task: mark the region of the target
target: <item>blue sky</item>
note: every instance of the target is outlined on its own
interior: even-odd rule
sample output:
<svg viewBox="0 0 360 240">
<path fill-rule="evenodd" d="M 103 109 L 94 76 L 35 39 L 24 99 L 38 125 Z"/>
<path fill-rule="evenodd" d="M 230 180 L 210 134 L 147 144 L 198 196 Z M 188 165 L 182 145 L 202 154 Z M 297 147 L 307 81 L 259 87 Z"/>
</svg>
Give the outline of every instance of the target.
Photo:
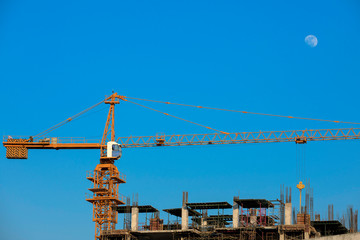
<svg viewBox="0 0 360 240">
<path fill-rule="evenodd" d="M 0 1 L 0 94 L 1 104 L 0 133 L 14 135 L 34 135 L 100 101 L 113 90 L 125 96 L 257 112 L 348 121 L 360 122 L 358 107 L 360 50 L 360 4 L 356 1 L 200 1 L 4 1 Z M 180 207 L 182 191 L 189 191 L 189 202 L 210 201 L 231 201 L 234 194 L 244 198 L 278 198 L 280 184 L 294 187 L 299 180 L 296 175 L 296 145 L 290 143 L 228 146 L 124 149 L 123 158 L 116 163 L 120 171 L 127 175 L 128 182 L 120 187 L 120 193 L 129 196 L 138 192 L 140 204 L 151 204 L 160 209 Z M 84 200 L 90 184 L 85 178 L 87 170 L 93 170 L 99 161 L 99 152 L 95 150 L 73 151 L 30 150 L 28 161 L 5 159 L 5 149 L 1 147 L 0 190 L 0 230 L 4 239 L 22 240 L 63 239 L 88 239 L 94 236 L 94 224 L 91 220 L 92 206 Z M 314 188 L 315 210 L 325 217 L 328 204 L 333 203 L 335 212 L 342 213 L 350 203 L 359 210 L 360 187 L 358 183 L 359 153 L 359 141 L 330 141 L 326 142 L 312 142 L 306 145 L 306 174 Z M 359 125 L 336 124 L 248 115 L 148 104 L 163 111 L 228 132 L 354 127 Z M 116 136 L 154 135 L 160 132 L 171 134 L 204 133 L 210 131 L 122 102 L 116 109 Z M 106 118 L 106 110 L 102 105 L 98 110 L 53 132 L 51 136 L 83 136 L 91 138 L 101 138 Z M 312 48 L 306 45 L 304 39 L 309 33 L 318 37 L 318 47 Z M 297 207 L 298 193 L 293 189 L 294 203 Z"/>
</svg>

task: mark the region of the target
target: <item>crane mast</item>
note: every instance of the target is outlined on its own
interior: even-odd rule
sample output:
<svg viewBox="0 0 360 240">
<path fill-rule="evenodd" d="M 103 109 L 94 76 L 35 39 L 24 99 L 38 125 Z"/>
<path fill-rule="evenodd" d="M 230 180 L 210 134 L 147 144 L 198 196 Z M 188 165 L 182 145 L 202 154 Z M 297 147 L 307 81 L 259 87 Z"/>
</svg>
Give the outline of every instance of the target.
<svg viewBox="0 0 360 240">
<path fill-rule="evenodd" d="M 93 204 L 93 220 L 95 223 L 95 239 L 101 239 L 101 231 L 114 230 L 117 222 L 117 212 L 114 207 L 116 206 L 125 204 L 123 196 L 119 192 L 119 185 L 126 182 L 125 176 L 120 174 L 117 168 L 113 163 L 119 158 L 109 154 L 113 146 L 108 143 L 113 143 L 115 139 L 115 104 L 119 104 L 121 97 L 115 93 L 105 100 L 105 104 L 109 104 L 110 106 L 104 131 L 100 146 L 100 164 L 97 165 L 93 173 L 88 172 L 87 179 L 93 183 L 93 188 L 88 189 L 92 192 L 92 197 L 90 194 L 85 200 Z M 108 141 L 108 136 L 110 135 L 110 141 Z"/>
<path fill-rule="evenodd" d="M 117 212 L 113 206 L 125 204 L 125 197 L 119 193 L 119 185 L 126 182 L 126 176 L 120 173 L 114 164 L 116 160 L 121 157 L 121 148 L 155 147 L 168 146 L 206 145 L 229 144 L 260 143 L 283 142 L 293 142 L 303 144 L 310 141 L 345 140 L 360 139 L 360 128 L 319 129 L 307 130 L 245 132 L 231 133 L 221 132 L 208 134 L 160 135 L 153 136 L 125 137 L 115 138 L 115 104 L 119 104 L 120 100 L 127 101 L 126 97 L 113 93 L 110 97 L 84 111 L 45 131 L 42 133 L 47 133 L 79 116 L 89 110 L 102 103 L 110 105 L 102 138 L 100 141 L 91 141 L 85 138 L 62 138 L 54 137 L 50 138 L 38 136 L 32 137 L 18 137 L 4 136 L 3 144 L 6 149 L 6 157 L 10 159 L 28 159 L 28 149 L 100 149 L 100 162 L 95 168 L 95 170 L 87 173 L 87 179 L 93 183 L 93 187 L 89 189 L 92 193 L 86 195 L 86 201 L 92 203 L 93 207 L 93 220 L 95 223 L 95 240 L 100 240 L 101 236 L 101 232 L 114 229 L 117 222 Z M 213 128 L 205 127 L 209 129 Z"/>
</svg>

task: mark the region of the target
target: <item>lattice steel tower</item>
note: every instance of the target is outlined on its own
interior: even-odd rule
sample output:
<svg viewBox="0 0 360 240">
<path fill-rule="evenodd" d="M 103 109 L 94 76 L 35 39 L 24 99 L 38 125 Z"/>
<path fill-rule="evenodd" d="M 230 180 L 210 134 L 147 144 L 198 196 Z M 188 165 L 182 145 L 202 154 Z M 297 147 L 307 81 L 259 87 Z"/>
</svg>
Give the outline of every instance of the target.
<svg viewBox="0 0 360 240">
<path fill-rule="evenodd" d="M 114 119 L 115 104 L 119 104 L 119 99 L 123 98 L 115 93 L 110 96 L 105 102 L 106 104 L 110 104 L 110 107 L 101 144 L 100 164 L 98 164 L 93 172 L 88 172 L 87 179 L 93 182 L 93 188 L 88 189 L 92 192 L 92 197 L 91 195 L 86 198 L 87 201 L 93 204 L 93 220 L 95 223 L 95 240 L 100 240 L 102 231 L 114 230 L 117 222 L 117 212 L 113 206 L 125 204 L 124 201 L 125 197 L 120 194 L 118 190 L 120 184 L 126 182 L 126 178 L 125 175 L 120 174 L 117 168 L 114 164 L 115 161 L 121 157 L 121 150 L 118 144 L 115 143 Z M 110 139 L 107 138 L 110 134 Z"/>
</svg>

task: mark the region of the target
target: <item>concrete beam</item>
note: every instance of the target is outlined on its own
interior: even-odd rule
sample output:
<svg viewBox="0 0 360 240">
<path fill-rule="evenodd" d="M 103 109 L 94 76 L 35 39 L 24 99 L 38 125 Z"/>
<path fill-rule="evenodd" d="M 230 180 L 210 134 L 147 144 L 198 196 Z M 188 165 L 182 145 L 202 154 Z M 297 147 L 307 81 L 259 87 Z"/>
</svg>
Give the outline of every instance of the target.
<svg viewBox="0 0 360 240">
<path fill-rule="evenodd" d="M 317 237 L 313 239 L 320 240 L 359 240 L 360 238 L 360 234 L 359 232 L 357 233 L 352 233 L 337 235 L 330 236 L 318 237 Z"/>
</svg>

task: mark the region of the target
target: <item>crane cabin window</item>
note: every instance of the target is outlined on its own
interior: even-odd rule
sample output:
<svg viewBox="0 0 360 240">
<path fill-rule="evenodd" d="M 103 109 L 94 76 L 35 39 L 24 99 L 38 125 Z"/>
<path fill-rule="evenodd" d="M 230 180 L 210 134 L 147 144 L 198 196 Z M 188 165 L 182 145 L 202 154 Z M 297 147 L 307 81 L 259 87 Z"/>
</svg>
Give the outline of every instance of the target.
<svg viewBox="0 0 360 240">
<path fill-rule="evenodd" d="M 120 151 L 120 149 L 119 145 L 115 144 L 113 145 L 112 146 L 112 150 L 115 151 Z"/>
</svg>

